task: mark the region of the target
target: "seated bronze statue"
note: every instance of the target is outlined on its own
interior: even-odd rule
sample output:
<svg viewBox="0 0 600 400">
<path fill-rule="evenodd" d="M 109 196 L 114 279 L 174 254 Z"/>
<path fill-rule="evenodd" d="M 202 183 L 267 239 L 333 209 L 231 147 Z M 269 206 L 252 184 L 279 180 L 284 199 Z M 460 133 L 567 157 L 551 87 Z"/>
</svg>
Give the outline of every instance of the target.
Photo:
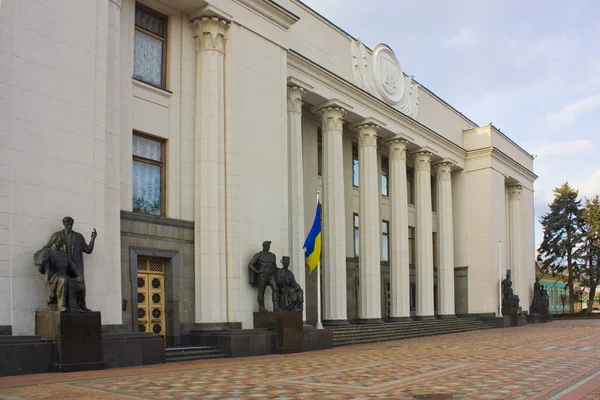
<svg viewBox="0 0 600 400">
<path fill-rule="evenodd" d="M 76 293 L 79 288 L 83 287 L 83 279 L 77 266 L 73 261 L 69 254 L 64 251 L 64 240 L 60 237 L 55 237 L 50 247 L 46 247 L 35 253 L 34 260 L 39 272 L 45 275 L 45 279 L 47 295 L 47 303 L 50 309 L 63 312 L 68 311 L 83 311 L 77 305 L 76 299 L 71 299 L 69 287 L 74 284 Z M 70 304 L 76 304 L 72 308 Z"/>
<path fill-rule="evenodd" d="M 279 307 L 282 311 L 295 312 L 302 312 L 303 308 L 303 290 L 300 285 L 296 281 L 294 275 L 289 269 L 290 257 L 284 255 L 281 260 L 283 268 L 277 269 L 276 274 L 276 280 L 279 291 Z"/>
</svg>

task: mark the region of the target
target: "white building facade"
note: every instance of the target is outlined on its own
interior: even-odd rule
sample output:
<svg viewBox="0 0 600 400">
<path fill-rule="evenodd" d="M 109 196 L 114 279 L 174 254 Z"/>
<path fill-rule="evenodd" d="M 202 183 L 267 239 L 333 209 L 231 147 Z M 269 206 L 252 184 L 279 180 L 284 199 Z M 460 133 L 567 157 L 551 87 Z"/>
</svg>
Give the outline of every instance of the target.
<svg viewBox="0 0 600 400">
<path fill-rule="evenodd" d="M 253 312 L 257 311 L 256 292 L 248 283 L 248 261 L 268 239 L 276 256 L 290 255 L 293 273 L 305 292 L 305 320 L 316 322 L 316 276 L 305 269 L 302 245 L 314 217 L 318 191 L 323 206 L 322 311 L 324 325 L 452 317 L 499 315 L 500 281 L 508 268 L 523 308 L 529 307 L 534 275 L 533 158 L 493 126 L 478 126 L 403 72 L 393 50 L 382 44 L 370 49 L 297 0 L 79 0 L 75 2 L 19 0 L 0 1 L 0 333 L 34 334 L 35 311 L 46 308 L 44 281 L 33 263 L 33 255 L 61 225 L 61 219 L 68 214 L 87 241 L 93 228 L 99 232 L 93 253 L 84 257 L 88 307 L 100 311 L 106 331 L 155 331 L 177 344 L 190 330 L 252 328 Z"/>
</svg>

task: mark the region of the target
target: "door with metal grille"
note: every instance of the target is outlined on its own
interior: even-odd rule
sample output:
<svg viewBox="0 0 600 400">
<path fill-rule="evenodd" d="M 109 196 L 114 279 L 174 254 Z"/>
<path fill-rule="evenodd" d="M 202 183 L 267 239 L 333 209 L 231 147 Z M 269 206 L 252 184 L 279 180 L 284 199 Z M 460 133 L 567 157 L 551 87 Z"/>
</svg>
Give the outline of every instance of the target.
<svg viewBox="0 0 600 400">
<path fill-rule="evenodd" d="M 137 265 L 138 307 L 138 332 L 153 332 L 160 335 L 165 336 L 166 321 L 165 316 L 165 290 L 164 286 L 165 270 L 165 261 L 160 259 L 146 258 L 139 257 Z"/>
</svg>

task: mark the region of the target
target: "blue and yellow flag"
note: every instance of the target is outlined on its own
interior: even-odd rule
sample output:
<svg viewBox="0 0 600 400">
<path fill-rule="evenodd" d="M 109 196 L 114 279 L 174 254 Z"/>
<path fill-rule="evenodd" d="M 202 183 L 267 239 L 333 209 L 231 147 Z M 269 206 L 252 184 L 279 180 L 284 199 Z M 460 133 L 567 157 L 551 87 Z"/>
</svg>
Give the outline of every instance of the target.
<svg viewBox="0 0 600 400">
<path fill-rule="evenodd" d="M 311 229 L 304 243 L 305 253 L 307 259 L 307 263 L 309 267 L 309 271 L 312 272 L 316 268 L 320 261 L 321 249 L 321 207 L 318 202 L 317 206 L 315 218 Z"/>
</svg>

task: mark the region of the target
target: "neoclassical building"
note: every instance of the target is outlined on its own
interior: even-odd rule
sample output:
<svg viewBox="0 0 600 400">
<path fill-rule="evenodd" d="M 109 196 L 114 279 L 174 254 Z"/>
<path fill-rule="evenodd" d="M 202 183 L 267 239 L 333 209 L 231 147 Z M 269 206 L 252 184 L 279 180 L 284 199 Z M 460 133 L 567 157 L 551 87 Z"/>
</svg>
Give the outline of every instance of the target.
<svg viewBox="0 0 600 400">
<path fill-rule="evenodd" d="M 63 216 L 75 218 L 74 228 L 88 240 L 92 229 L 99 231 L 93 253 L 85 256 L 88 307 L 101 311 L 105 331 L 152 331 L 166 336 L 169 343 L 179 343 L 191 330 L 253 328 L 253 312 L 258 310 L 256 290 L 248 284 L 248 261 L 267 239 L 278 259 L 289 254 L 296 279 L 305 289 L 305 321 L 316 323 L 316 273 L 309 274 L 304 262 L 303 242 L 313 222 L 318 192 L 322 203 L 322 316 L 324 325 L 466 316 L 498 316 L 501 281 L 507 269 L 512 270 L 513 285 L 524 309 L 529 306 L 534 275 L 533 157 L 493 126 L 478 126 L 401 70 L 402 51 L 380 44 L 371 49 L 297 0 L 83 0 L 75 2 L 42 2 L 30 0 L 2 0 L 0 10 L 0 334 L 34 334 L 34 311 L 45 308 L 44 280 L 33 264 L 33 254 L 60 228 Z"/>
</svg>

